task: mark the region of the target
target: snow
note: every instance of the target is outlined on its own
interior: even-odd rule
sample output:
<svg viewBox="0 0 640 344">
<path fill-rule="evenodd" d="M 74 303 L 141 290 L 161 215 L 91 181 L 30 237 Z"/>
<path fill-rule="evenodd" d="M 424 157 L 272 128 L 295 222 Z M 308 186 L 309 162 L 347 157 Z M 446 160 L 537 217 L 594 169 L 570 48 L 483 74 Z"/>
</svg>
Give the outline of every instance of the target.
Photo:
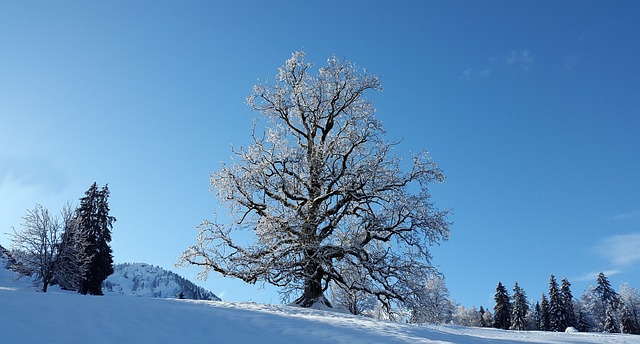
<svg viewBox="0 0 640 344">
<path fill-rule="evenodd" d="M 582 343 L 640 343 L 640 336 L 616 334 L 584 333 L 565 333 L 510 331 L 443 325 L 410 325 L 370 319 L 337 312 L 296 307 L 228 302 L 146 298 L 110 293 L 104 296 L 86 296 L 52 287 L 48 293 L 37 292 L 26 280 L 15 280 L 13 274 L 0 265 L 0 342 L 15 344 L 45 342 L 49 344 L 86 342 L 96 344 L 129 343 L 300 343 L 447 343 L 475 344 L 480 343 Z"/>
</svg>

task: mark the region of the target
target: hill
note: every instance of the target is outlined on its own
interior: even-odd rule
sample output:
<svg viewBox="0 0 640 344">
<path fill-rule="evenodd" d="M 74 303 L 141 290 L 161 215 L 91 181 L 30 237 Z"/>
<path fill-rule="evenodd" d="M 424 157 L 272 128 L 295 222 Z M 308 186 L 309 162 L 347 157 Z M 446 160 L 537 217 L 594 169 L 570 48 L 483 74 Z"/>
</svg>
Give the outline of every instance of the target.
<svg viewBox="0 0 640 344">
<path fill-rule="evenodd" d="M 421 326 L 381 321 L 339 313 L 293 307 L 244 303 L 232 303 L 216 301 L 201 301 L 123 296 L 115 292 L 107 293 L 103 296 L 89 296 L 52 288 L 46 293 L 36 292 L 27 280 L 16 280 L 13 272 L 5 268 L 6 258 L 0 254 L 0 342 L 15 344 L 40 343 L 54 344 L 88 342 L 95 344 L 128 343 L 306 343 L 310 344 L 331 343 L 369 343 L 478 344 L 483 343 L 518 344 L 527 343 L 640 344 L 640 336 L 617 334 L 533 332 L 432 325 Z M 135 270 L 156 271 L 146 264 L 144 269 L 140 264 Z M 139 276 L 154 276 L 151 272 Z"/>
<path fill-rule="evenodd" d="M 220 300 L 216 295 L 210 292 L 175 273 L 156 266 L 143 263 L 126 263 L 114 265 L 114 273 L 106 279 L 102 286 L 105 293 L 118 293 L 126 295 L 130 295 L 146 297 L 167 298 L 177 298 L 181 297 L 186 299 L 201 300 Z"/>
</svg>

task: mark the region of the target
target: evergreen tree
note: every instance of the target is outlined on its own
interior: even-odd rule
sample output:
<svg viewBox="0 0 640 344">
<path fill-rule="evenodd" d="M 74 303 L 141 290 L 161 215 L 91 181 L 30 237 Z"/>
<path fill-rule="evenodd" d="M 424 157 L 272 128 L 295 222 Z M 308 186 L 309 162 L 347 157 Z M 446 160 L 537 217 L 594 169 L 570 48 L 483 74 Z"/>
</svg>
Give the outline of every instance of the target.
<svg viewBox="0 0 640 344">
<path fill-rule="evenodd" d="M 510 298 L 506 289 L 499 281 L 494 299 L 496 303 L 494 307 L 494 327 L 500 329 L 509 329 L 511 322 L 511 309 Z"/>
<path fill-rule="evenodd" d="M 572 293 L 570 289 L 571 284 L 567 278 L 563 278 L 561 288 L 561 297 L 563 305 L 563 312 L 567 327 L 576 327 L 577 325 L 573 303 L 573 298 Z"/>
<path fill-rule="evenodd" d="M 617 310 L 619 303 L 619 296 L 611 286 L 609 281 L 602 271 L 600 272 L 597 280 L 597 285 L 594 290 L 596 295 L 602 303 L 606 310 L 607 306 L 613 310 Z"/>
<path fill-rule="evenodd" d="M 628 307 L 626 305 L 622 307 L 621 318 L 621 332 L 627 334 L 638 334 L 638 328 L 636 327 L 636 323 L 634 317 Z"/>
<path fill-rule="evenodd" d="M 578 312 L 577 326 L 577 330 L 581 332 L 589 332 L 590 327 L 591 329 L 591 324 L 589 323 L 589 319 L 587 315 L 584 310 L 581 307 Z"/>
<path fill-rule="evenodd" d="M 545 294 L 542 294 L 542 299 L 540 305 L 540 313 L 539 317 L 540 321 L 538 325 L 539 330 L 544 331 L 550 331 L 551 327 L 550 323 L 549 306 L 549 302 Z"/>
<path fill-rule="evenodd" d="M 79 292 L 83 294 L 102 295 L 102 283 L 107 277 L 113 273 L 113 264 L 112 251 L 109 245 L 111 238 L 111 231 L 115 217 L 109 215 L 108 197 L 110 193 L 106 185 L 100 190 L 95 182 L 80 200 L 80 204 L 76 214 L 76 220 L 79 232 L 81 236 L 86 237 L 87 241 L 83 249 L 81 255 L 89 260 L 86 268 L 83 272 L 80 284 Z"/>
<path fill-rule="evenodd" d="M 488 322 L 485 321 L 485 312 L 486 312 L 483 307 L 484 306 L 480 306 L 479 312 L 480 318 L 480 326 L 483 327 L 488 327 L 491 325 L 486 323 Z"/>
<path fill-rule="evenodd" d="M 605 332 L 612 333 L 619 333 L 620 331 L 619 327 L 618 326 L 614 308 L 608 307 L 605 311 L 605 319 L 604 328 Z"/>
<path fill-rule="evenodd" d="M 533 324 L 534 330 L 541 330 L 540 326 L 541 320 L 541 307 L 539 302 L 536 302 L 533 312 Z"/>
<path fill-rule="evenodd" d="M 522 288 L 521 289 L 516 281 L 514 287 L 512 314 L 510 329 L 524 331 L 527 327 L 526 317 L 529 310 L 528 300 L 527 302 L 526 294 Z"/>
<path fill-rule="evenodd" d="M 554 275 L 551 275 L 549 285 L 549 317 L 550 329 L 551 331 L 564 332 L 566 328 L 566 321 L 564 311 L 564 305 L 560 294 L 559 287 Z"/>
</svg>

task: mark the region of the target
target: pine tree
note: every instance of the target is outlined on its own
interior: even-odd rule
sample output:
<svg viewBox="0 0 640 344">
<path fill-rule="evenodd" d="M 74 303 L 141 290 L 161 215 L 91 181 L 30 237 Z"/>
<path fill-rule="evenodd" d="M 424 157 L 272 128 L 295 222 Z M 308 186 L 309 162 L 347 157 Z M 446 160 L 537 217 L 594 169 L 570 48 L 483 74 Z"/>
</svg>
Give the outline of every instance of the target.
<svg viewBox="0 0 640 344">
<path fill-rule="evenodd" d="M 559 287 L 554 275 L 551 275 L 549 285 L 549 314 L 550 330 L 559 332 L 563 332 L 566 328 L 566 321 L 564 311 L 564 305 L 560 294 Z"/>
<path fill-rule="evenodd" d="M 618 307 L 619 303 L 619 296 L 611 286 L 610 283 L 604 273 L 600 272 L 598 276 L 596 288 L 594 290 L 596 295 L 605 307 L 608 306 L 615 311 Z"/>
<path fill-rule="evenodd" d="M 501 329 L 509 329 L 511 322 L 511 309 L 510 298 L 506 289 L 499 281 L 494 299 L 496 303 L 494 307 L 494 327 Z"/>
<path fill-rule="evenodd" d="M 576 327 L 577 323 L 575 315 L 575 311 L 573 305 L 573 298 L 572 293 L 570 289 L 571 284 L 567 278 L 563 278 L 561 288 L 561 297 L 563 305 L 563 312 L 567 327 Z"/>
<path fill-rule="evenodd" d="M 526 322 L 526 318 L 529 308 L 527 299 L 526 294 L 522 288 L 521 289 L 516 281 L 514 287 L 512 314 L 510 329 L 515 330 L 519 330 L 521 331 L 527 329 Z"/>
<path fill-rule="evenodd" d="M 551 327 L 550 323 L 549 306 L 549 302 L 545 294 L 542 294 L 540 306 L 540 312 L 539 319 L 540 321 L 538 325 L 539 330 L 544 331 L 550 331 Z"/>
<path fill-rule="evenodd" d="M 619 333 L 620 331 L 619 327 L 618 326 L 616 317 L 614 309 L 609 307 L 605 311 L 605 319 L 604 328 L 605 332 L 612 333 Z"/>
<path fill-rule="evenodd" d="M 95 182 L 80 200 L 81 202 L 76 214 L 78 230 L 81 235 L 87 238 L 87 242 L 81 255 L 86 258 L 90 257 L 87 267 L 83 273 L 79 291 L 81 294 L 102 295 L 102 283 L 107 277 L 113 273 L 113 264 L 112 251 L 109 245 L 111 238 L 111 231 L 115 217 L 109 215 L 108 197 L 110 193 L 106 184 L 100 191 L 98 188 Z"/>
<path fill-rule="evenodd" d="M 634 317 L 628 307 L 627 308 L 626 305 L 622 307 L 621 318 L 620 320 L 621 324 L 621 332 L 627 334 L 638 334 L 638 328 L 636 327 L 636 323 Z"/>
<path fill-rule="evenodd" d="M 541 317 L 541 307 L 539 302 L 536 302 L 533 312 L 533 329 L 536 330 L 542 330 L 540 329 Z"/>
<path fill-rule="evenodd" d="M 491 326 L 485 321 L 485 312 L 486 312 L 483 307 L 484 306 L 480 306 L 479 312 L 480 318 L 480 326 L 483 327 L 487 327 Z"/>
</svg>

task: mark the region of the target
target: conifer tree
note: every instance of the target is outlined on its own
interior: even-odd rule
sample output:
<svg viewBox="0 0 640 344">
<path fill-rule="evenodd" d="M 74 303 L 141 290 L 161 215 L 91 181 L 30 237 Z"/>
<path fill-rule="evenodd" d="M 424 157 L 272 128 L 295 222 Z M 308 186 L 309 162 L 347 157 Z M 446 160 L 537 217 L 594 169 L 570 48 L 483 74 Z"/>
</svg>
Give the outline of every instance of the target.
<svg viewBox="0 0 640 344">
<path fill-rule="evenodd" d="M 506 289 L 499 281 L 494 299 L 496 303 L 494 307 L 494 327 L 500 329 L 509 329 L 511 322 L 511 309 L 510 298 Z"/>
<path fill-rule="evenodd" d="M 567 278 L 563 278 L 561 288 L 561 297 L 563 305 L 563 312 L 567 327 L 575 327 L 578 325 L 576 320 L 575 313 L 573 305 L 573 298 L 572 293 L 570 289 L 571 284 Z"/>
<path fill-rule="evenodd" d="M 636 326 L 635 320 L 629 308 L 626 305 L 622 307 L 620 318 L 621 326 L 621 332 L 627 334 L 638 334 L 638 329 Z"/>
<path fill-rule="evenodd" d="M 527 329 L 526 322 L 526 318 L 529 307 L 527 299 L 526 294 L 522 288 L 521 289 L 516 281 L 514 287 L 512 312 L 511 323 L 510 329 L 515 330 L 519 330 L 521 331 Z"/>
<path fill-rule="evenodd" d="M 564 306 L 560 292 L 559 287 L 554 275 L 551 275 L 549 285 L 549 314 L 550 330 L 552 331 L 563 332 L 566 328 L 566 321 L 565 317 Z"/>
<path fill-rule="evenodd" d="M 595 294 L 605 307 L 606 308 L 607 306 L 615 311 L 618 307 L 619 303 L 619 296 L 611 286 L 607 278 L 602 271 L 600 272 L 597 281 L 597 285 L 594 290 Z"/>
<path fill-rule="evenodd" d="M 550 331 L 551 328 L 550 323 L 549 306 L 549 302 L 545 294 L 543 293 L 541 298 L 539 319 L 540 321 L 538 325 L 539 330 L 544 331 Z"/>
<path fill-rule="evenodd" d="M 605 319 L 604 328 L 605 332 L 612 333 L 619 333 L 620 331 L 619 327 L 618 326 L 614 308 L 610 308 L 606 308 L 605 313 Z"/>
<path fill-rule="evenodd" d="M 541 307 L 539 302 L 536 302 L 533 312 L 533 329 L 536 330 L 542 330 L 540 329 L 541 317 Z"/>
<path fill-rule="evenodd" d="M 87 243 L 82 254 L 85 257 L 91 257 L 88 263 L 87 268 L 83 273 L 79 291 L 81 294 L 102 295 L 102 283 L 107 277 L 113 273 L 113 264 L 112 251 L 109 245 L 111 238 L 111 231 L 115 217 L 109 215 L 108 197 L 110 193 L 106 185 L 100 190 L 95 182 L 80 200 L 80 205 L 77 211 L 77 222 L 78 230 L 82 236 L 87 237 Z"/>
</svg>

